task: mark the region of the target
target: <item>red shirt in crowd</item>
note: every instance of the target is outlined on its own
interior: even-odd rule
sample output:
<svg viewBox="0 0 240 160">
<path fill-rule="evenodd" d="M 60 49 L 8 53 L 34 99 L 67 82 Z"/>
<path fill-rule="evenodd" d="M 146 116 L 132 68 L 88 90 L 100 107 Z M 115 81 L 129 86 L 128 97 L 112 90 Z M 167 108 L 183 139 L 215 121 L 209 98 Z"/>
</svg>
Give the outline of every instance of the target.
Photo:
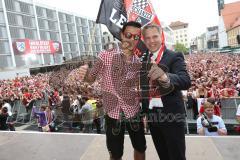
<svg viewBox="0 0 240 160">
<path fill-rule="evenodd" d="M 23 99 L 22 102 L 24 106 L 25 104 L 25 106 L 31 101 L 32 97 L 32 96 L 29 92 L 25 92 L 23 95 Z"/>
</svg>

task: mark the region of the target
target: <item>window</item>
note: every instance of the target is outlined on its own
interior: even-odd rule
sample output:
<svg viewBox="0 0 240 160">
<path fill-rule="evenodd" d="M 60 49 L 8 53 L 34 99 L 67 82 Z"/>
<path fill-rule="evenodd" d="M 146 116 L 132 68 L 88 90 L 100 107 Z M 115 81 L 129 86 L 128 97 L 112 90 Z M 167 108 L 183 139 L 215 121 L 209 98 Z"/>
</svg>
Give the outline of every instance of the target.
<svg viewBox="0 0 240 160">
<path fill-rule="evenodd" d="M 83 27 L 82 30 L 83 32 L 81 33 L 87 34 L 88 32 L 88 28 L 87 27 Z"/>
<path fill-rule="evenodd" d="M 59 12 L 59 17 L 60 21 L 65 22 L 66 22 L 66 14 Z"/>
<path fill-rule="evenodd" d="M 0 8 L 3 8 L 1 1 L 0 3 Z"/>
<path fill-rule="evenodd" d="M 77 30 L 78 34 L 82 34 L 82 27 L 77 27 Z"/>
<path fill-rule="evenodd" d="M 76 44 L 70 44 L 70 47 L 72 52 L 76 52 L 77 51 L 77 47 Z"/>
<path fill-rule="evenodd" d="M 100 38 L 101 37 L 95 37 L 95 42 L 97 43 L 101 43 Z"/>
<path fill-rule="evenodd" d="M 36 9 L 37 15 L 40 17 L 44 16 L 43 15 L 43 9 L 41 7 L 37 6 Z"/>
<path fill-rule="evenodd" d="M 72 16 L 67 14 L 66 15 L 66 20 L 64 20 L 70 23 L 72 23 Z"/>
<path fill-rule="evenodd" d="M 92 51 L 95 52 L 96 50 L 96 45 L 92 45 Z"/>
<path fill-rule="evenodd" d="M 40 31 L 40 33 L 41 39 L 46 40 L 57 40 L 56 36 L 58 35 L 51 33 L 53 32 L 44 31 Z"/>
<path fill-rule="evenodd" d="M 22 16 L 22 18 L 23 26 L 28 27 L 35 27 L 35 22 L 33 18 L 28 16 Z"/>
<path fill-rule="evenodd" d="M 24 29 L 22 28 L 20 28 L 18 29 L 19 33 L 19 38 L 26 38 Z M 17 29 L 17 28 L 16 27 L 16 29 Z"/>
<path fill-rule="evenodd" d="M 10 33 L 12 38 L 25 38 L 25 36 L 24 29 L 12 27 L 10 27 Z"/>
<path fill-rule="evenodd" d="M 79 43 L 84 43 L 84 39 L 83 36 L 78 36 L 79 40 Z"/>
<path fill-rule="evenodd" d="M 50 21 L 49 20 L 48 26 L 49 24 L 49 29 L 52 30 L 57 30 L 57 26 L 56 22 Z"/>
<path fill-rule="evenodd" d="M 30 5 L 26 3 L 20 2 L 19 1 L 20 7 L 21 12 L 31 14 L 30 9 Z"/>
<path fill-rule="evenodd" d="M 70 44 L 63 44 L 64 53 L 65 52 L 69 52 L 71 48 L 70 49 Z"/>
<path fill-rule="evenodd" d="M 46 40 L 51 40 L 50 32 L 46 31 L 45 33 L 46 37 Z"/>
<path fill-rule="evenodd" d="M 0 69 L 2 67 L 3 68 L 8 67 L 12 67 L 13 66 L 12 61 L 12 59 L 10 55 L 8 56 L 4 55 L 0 55 Z"/>
<path fill-rule="evenodd" d="M 53 11 L 49 9 L 46 9 L 47 18 L 52 19 L 56 18 L 54 16 L 54 15 Z"/>
<path fill-rule="evenodd" d="M 87 25 L 87 20 L 83 18 L 81 18 L 81 24 L 85 26 Z"/>
<path fill-rule="evenodd" d="M 48 21 L 46 20 L 38 19 L 39 28 L 42 29 L 49 29 L 48 25 Z"/>
<path fill-rule="evenodd" d="M 49 30 L 47 29 L 49 29 L 48 22 L 47 20 L 42 21 L 44 22 L 45 29 Z"/>
<path fill-rule="evenodd" d="M 51 55 L 49 54 L 43 54 L 45 64 L 50 65 L 51 63 Z"/>
<path fill-rule="evenodd" d="M 42 8 L 43 15 L 41 16 L 46 17 L 47 17 L 47 15 L 46 8 Z"/>
<path fill-rule="evenodd" d="M 19 15 L 13 15 L 16 17 L 17 23 L 14 25 L 23 26 L 23 16 Z"/>
<path fill-rule="evenodd" d="M 0 38 L 8 38 L 7 33 L 6 27 L 0 27 Z"/>
<path fill-rule="evenodd" d="M 96 51 L 99 51 L 97 52 L 101 51 L 101 45 L 99 44 L 100 45 L 96 45 Z"/>
<path fill-rule="evenodd" d="M 87 51 L 88 53 L 89 49 L 89 44 L 85 44 L 84 47 L 85 45 L 85 51 Z"/>
<path fill-rule="evenodd" d="M 0 23 L 3 24 L 5 23 L 5 20 L 3 12 L 0 12 Z"/>
<path fill-rule="evenodd" d="M 38 19 L 38 25 L 40 29 L 44 29 L 45 28 L 44 25 L 44 20 L 40 19 Z"/>
<path fill-rule="evenodd" d="M 25 35 L 26 38 L 33 39 L 37 39 L 37 37 L 36 30 L 28 29 L 24 29 Z"/>
<path fill-rule="evenodd" d="M 77 25 L 81 25 L 81 19 L 77 17 L 75 19 Z"/>
<path fill-rule="evenodd" d="M 60 24 L 60 28 L 62 32 L 67 32 L 67 24 L 61 23 Z"/>
<path fill-rule="evenodd" d="M 69 42 L 69 35 L 67 34 L 62 34 L 62 38 L 63 42 Z"/>
<path fill-rule="evenodd" d="M 5 0 L 6 9 L 9 10 L 14 11 L 15 10 L 14 1 L 15 0 Z"/>
<path fill-rule="evenodd" d="M 72 32 L 70 33 L 74 32 L 74 28 L 73 25 L 69 24 L 67 24 L 68 32 Z"/>
<path fill-rule="evenodd" d="M 59 20 L 62 21 L 63 21 L 63 14 L 59 12 L 58 11 Z"/>
<path fill-rule="evenodd" d="M 85 52 L 85 46 L 82 44 L 80 44 L 79 47 L 81 52 Z"/>
<path fill-rule="evenodd" d="M 40 31 L 40 36 L 41 40 L 46 40 L 45 31 Z"/>
<path fill-rule="evenodd" d="M 51 40 L 58 41 L 59 41 L 59 34 L 54 32 L 50 32 L 50 34 Z"/>
<path fill-rule="evenodd" d="M 90 42 L 89 41 L 89 37 L 86 35 L 83 36 L 84 40 L 83 42 L 86 43 Z"/>
<path fill-rule="evenodd" d="M 69 37 L 70 42 L 75 42 L 76 41 L 75 36 L 76 35 L 70 34 Z"/>
<path fill-rule="evenodd" d="M 0 52 L 1 50 L 0 54 L 9 54 L 10 53 L 10 49 L 8 41 L 0 41 Z"/>
<path fill-rule="evenodd" d="M 8 21 L 10 25 L 17 25 L 18 23 L 17 22 L 17 18 L 15 14 L 11 13 L 6 13 L 8 14 L 7 18 L 8 16 Z"/>
<path fill-rule="evenodd" d="M 89 27 L 93 28 L 94 26 L 94 25 L 93 21 L 89 21 Z"/>
<path fill-rule="evenodd" d="M 99 27 L 96 27 L 95 30 L 95 35 L 97 36 L 101 36 L 101 33 L 99 32 L 101 32 Z"/>
</svg>

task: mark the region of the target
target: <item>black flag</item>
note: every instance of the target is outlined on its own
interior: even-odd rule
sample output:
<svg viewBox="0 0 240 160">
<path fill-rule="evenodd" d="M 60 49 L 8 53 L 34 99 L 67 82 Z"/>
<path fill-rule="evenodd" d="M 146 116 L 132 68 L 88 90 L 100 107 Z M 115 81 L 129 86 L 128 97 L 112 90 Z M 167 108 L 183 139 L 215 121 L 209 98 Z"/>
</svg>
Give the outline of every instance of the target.
<svg viewBox="0 0 240 160">
<path fill-rule="evenodd" d="M 120 31 L 124 23 L 127 22 L 127 15 L 123 2 L 123 0 L 102 0 L 98 14 L 96 22 L 99 23 L 104 24 L 106 25 L 108 29 L 115 38 L 120 39 Z"/>
</svg>

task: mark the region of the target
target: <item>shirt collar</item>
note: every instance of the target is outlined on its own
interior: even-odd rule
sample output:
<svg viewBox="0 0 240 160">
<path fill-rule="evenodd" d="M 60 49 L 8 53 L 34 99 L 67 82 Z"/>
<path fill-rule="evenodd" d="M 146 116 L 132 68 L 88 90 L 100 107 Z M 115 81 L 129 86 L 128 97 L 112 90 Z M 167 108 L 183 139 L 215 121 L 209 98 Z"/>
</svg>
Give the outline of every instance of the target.
<svg viewBox="0 0 240 160">
<path fill-rule="evenodd" d="M 133 54 L 132 57 L 131 63 L 132 61 L 132 63 L 139 62 L 139 59 L 137 55 Z M 123 50 L 121 49 L 119 49 L 119 52 L 121 56 L 124 56 Z"/>
<path fill-rule="evenodd" d="M 158 50 L 154 52 L 150 52 L 151 55 L 152 53 L 152 57 L 155 61 L 157 58 L 158 54 L 160 50 L 160 47 Z"/>
</svg>

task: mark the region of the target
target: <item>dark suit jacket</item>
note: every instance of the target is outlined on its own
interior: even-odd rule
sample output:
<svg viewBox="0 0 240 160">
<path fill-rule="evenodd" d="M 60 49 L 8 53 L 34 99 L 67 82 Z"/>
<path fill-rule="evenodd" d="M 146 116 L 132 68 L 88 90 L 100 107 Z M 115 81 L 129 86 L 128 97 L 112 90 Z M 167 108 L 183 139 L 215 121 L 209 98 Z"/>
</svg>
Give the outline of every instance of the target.
<svg viewBox="0 0 240 160">
<path fill-rule="evenodd" d="M 185 112 L 184 103 L 182 95 L 181 90 L 186 90 L 191 87 L 191 82 L 190 77 L 186 69 L 186 63 L 185 63 L 183 54 L 178 52 L 178 53 L 174 52 L 170 50 L 166 49 L 163 54 L 163 56 L 158 66 L 162 68 L 166 71 L 170 79 L 170 83 L 171 83 L 170 87 L 171 92 L 165 95 L 161 96 L 162 101 L 164 107 L 157 110 L 162 113 L 161 125 L 162 124 L 167 124 L 173 122 L 178 122 L 183 123 L 185 118 Z M 152 113 L 153 111 L 148 110 L 149 104 L 149 80 L 147 76 L 147 73 L 150 67 L 148 65 L 150 61 L 150 57 L 147 52 L 144 58 L 143 57 L 143 62 L 141 72 L 140 82 L 142 91 L 142 110 L 148 113 Z M 163 115 L 171 117 L 172 115 L 175 116 L 175 120 L 169 122 L 166 117 L 165 121 Z"/>
</svg>

